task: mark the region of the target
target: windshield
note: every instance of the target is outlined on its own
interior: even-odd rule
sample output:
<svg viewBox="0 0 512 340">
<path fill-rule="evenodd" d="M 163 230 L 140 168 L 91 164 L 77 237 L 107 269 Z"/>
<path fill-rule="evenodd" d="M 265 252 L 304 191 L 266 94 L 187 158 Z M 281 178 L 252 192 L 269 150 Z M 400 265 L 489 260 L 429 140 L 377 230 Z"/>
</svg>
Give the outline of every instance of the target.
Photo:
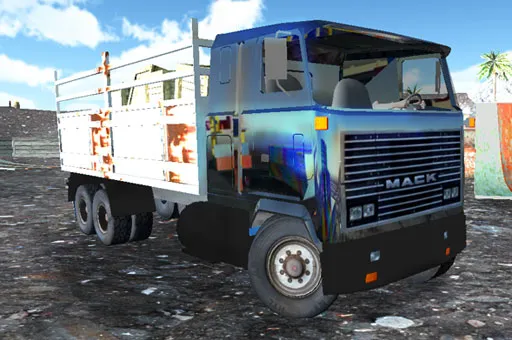
<svg viewBox="0 0 512 340">
<path fill-rule="evenodd" d="M 442 64 L 444 60 L 438 51 L 433 51 L 430 45 L 426 45 L 394 35 L 382 35 L 376 36 L 369 33 L 326 28 L 322 31 L 317 29 L 316 34 L 306 36 L 308 64 L 313 86 L 313 98 L 319 104 L 329 106 L 345 108 L 421 110 L 454 110 L 450 99 L 451 93 L 446 85 Z M 300 61 L 300 47 L 297 39 L 288 44 L 288 59 Z"/>
</svg>

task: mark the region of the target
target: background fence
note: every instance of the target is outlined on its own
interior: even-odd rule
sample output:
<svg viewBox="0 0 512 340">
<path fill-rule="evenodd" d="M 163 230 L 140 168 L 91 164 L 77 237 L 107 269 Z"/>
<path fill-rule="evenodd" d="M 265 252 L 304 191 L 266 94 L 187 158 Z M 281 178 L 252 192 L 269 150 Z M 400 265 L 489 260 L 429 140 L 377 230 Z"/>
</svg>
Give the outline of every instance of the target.
<svg viewBox="0 0 512 340">
<path fill-rule="evenodd" d="M 11 157 L 13 152 L 12 145 L 12 139 L 0 139 L 0 157 Z"/>
<path fill-rule="evenodd" d="M 11 139 L 0 139 L 0 157 L 25 158 L 59 158 L 59 142 L 55 139 L 50 139 L 30 137 L 15 137 Z"/>
</svg>

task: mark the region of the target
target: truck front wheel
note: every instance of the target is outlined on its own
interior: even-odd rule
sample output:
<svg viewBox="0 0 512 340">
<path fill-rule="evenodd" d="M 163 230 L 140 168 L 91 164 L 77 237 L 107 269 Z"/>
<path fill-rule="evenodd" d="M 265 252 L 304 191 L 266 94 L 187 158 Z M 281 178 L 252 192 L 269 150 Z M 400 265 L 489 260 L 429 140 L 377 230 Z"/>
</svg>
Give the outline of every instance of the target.
<svg viewBox="0 0 512 340">
<path fill-rule="evenodd" d="M 248 269 L 252 286 L 261 300 L 272 310 L 284 316 L 291 317 L 313 317 L 325 311 L 336 299 L 337 295 L 323 295 L 320 256 L 320 252 L 311 240 L 302 222 L 298 219 L 280 216 L 266 221 L 253 241 L 249 254 Z"/>
<path fill-rule="evenodd" d="M 94 196 L 92 208 L 93 208 L 94 225 L 97 235 L 101 242 L 107 245 L 126 243 L 130 238 L 132 222 L 131 216 L 124 216 L 116 217 L 112 216 L 111 212 L 109 199 L 107 193 L 102 189 L 96 192 Z"/>
<path fill-rule="evenodd" d="M 87 235 L 91 235 L 95 233 L 95 230 L 93 221 L 92 204 L 93 200 L 94 192 L 93 188 L 89 185 L 80 185 L 76 191 L 74 203 L 75 214 L 77 223 L 80 229 L 83 233 Z"/>
</svg>

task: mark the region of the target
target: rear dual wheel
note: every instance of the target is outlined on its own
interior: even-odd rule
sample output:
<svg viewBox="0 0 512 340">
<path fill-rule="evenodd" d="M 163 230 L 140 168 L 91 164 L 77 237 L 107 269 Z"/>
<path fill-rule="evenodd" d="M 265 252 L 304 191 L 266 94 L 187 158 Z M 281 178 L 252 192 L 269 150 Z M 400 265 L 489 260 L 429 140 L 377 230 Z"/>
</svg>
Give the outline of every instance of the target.
<svg viewBox="0 0 512 340">
<path fill-rule="evenodd" d="M 129 242 L 141 241 L 149 238 L 152 232 L 153 222 L 153 213 L 149 212 L 143 213 L 135 214 L 131 216 L 131 231 L 130 235 Z"/>
<path fill-rule="evenodd" d="M 155 199 L 155 201 L 156 211 L 161 218 L 165 220 L 167 220 L 175 218 L 179 218 L 179 216 L 182 211 L 185 207 L 185 205 L 176 203 L 170 201 L 158 199 Z"/>
<path fill-rule="evenodd" d="M 91 235 L 95 233 L 94 223 L 93 222 L 92 203 L 95 191 L 91 185 L 82 185 L 77 188 L 75 196 L 74 205 L 76 220 L 80 230 L 87 235 Z"/>
<path fill-rule="evenodd" d="M 110 204 L 108 196 L 105 190 L 101 189 L 95 193 L 92 206 L 94 227 L 97 235 L 101 242 L 107 245 L 119 244 L 128 242 L 131 236 L 132 222 L 131 216 L 113 216 L 111 212 Z"/>
<path fill-rule="evenodd" d="M 111 213 L 109 200 L 106 191 L 102 189 L 98 190 L 91 185 L 87 184 L 78 187 L 76 192 L 74 204 L 77 223 L 81 231 L 87 235 L 97 234 L 100 241 L 106 245 L 118 244 L 128 242 L 145 240 L 151 235 L 153 222 L 153 212 L 135 214 L 130 216 L 113 217 Z M 125 237 L 128 233 L 128 238 Z"/>
</svg>

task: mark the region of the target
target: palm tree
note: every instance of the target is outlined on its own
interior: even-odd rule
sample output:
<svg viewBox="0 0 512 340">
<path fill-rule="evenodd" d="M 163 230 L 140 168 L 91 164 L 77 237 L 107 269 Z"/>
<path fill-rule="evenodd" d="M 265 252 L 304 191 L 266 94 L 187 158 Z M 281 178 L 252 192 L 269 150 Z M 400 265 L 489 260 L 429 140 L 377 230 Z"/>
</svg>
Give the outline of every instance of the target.
<svg viewBox="0 0 512 340">
<path fill-rule="evenodd" d="M 411 95 L 415 94 L 419 94 L 422 89 L 417 87 L 419 86 L 416 83 L 413 88 L 409 87 L 407 89 L 407 91 L 406 89 L 407 94 Z"/>
<path fill-rule="evenodd" d="M 492 51 L 489 53 L 487 53 L 481 56 L 485 61 L 479 65 L 479 69 L 478 76 L 480 80 L 492 78 L 493 80 L 493 92 L 494 100 L 496 103 L 497 89 L 497 79 L 503 79 L 508 81 L 509 77 L 512 77 L 512 63 L 508 58 L 506 54 L 498 52 Z"/>
</svg>

